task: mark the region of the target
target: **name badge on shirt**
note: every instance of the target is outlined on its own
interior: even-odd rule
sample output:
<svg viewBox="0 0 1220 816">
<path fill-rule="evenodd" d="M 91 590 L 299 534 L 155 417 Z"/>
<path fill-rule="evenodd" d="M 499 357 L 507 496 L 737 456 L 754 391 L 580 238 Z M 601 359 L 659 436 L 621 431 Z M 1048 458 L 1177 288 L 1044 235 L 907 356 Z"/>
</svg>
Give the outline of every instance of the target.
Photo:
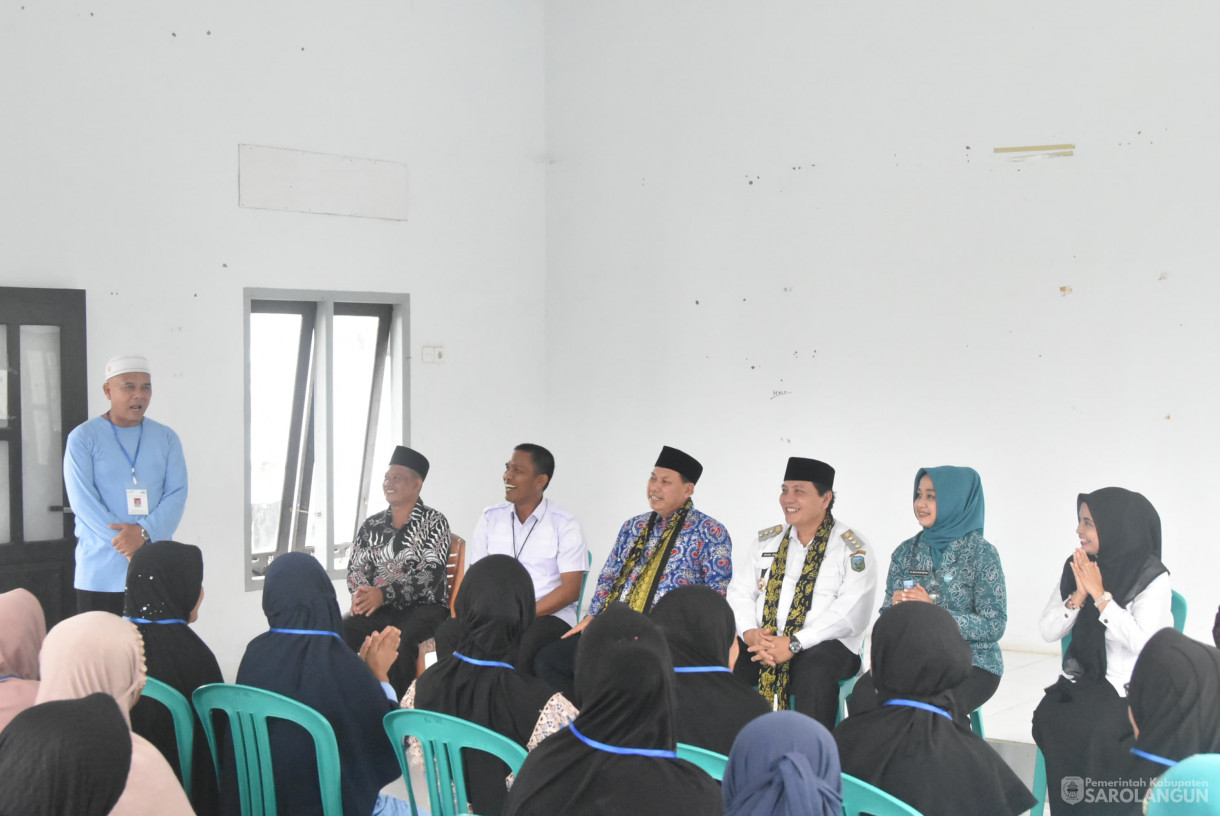
<svg viewBox="0 0 1220 816">
<path fill-rule="evenodd" d="M 149 515 L 148 492 L 144 489 L 126 489 L 128 515 Z"/>
<path fill-rule="evenodd" d="M 921 569 L 911 569 L 908 571 L 910 575 L 922 577 L 926 577 L 930 575 L 930 571 Z"/>
</svg>

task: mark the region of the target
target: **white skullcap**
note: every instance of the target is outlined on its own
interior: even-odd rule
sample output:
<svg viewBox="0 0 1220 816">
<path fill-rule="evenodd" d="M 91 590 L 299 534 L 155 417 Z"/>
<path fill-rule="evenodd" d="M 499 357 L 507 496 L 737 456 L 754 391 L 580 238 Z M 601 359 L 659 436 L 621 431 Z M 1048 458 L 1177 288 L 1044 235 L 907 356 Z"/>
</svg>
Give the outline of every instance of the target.
<svg viewBox="0 0 1220 816">
<path fill-rule="evenodd" d="M 146 357 L 139 355 L 120 355 L 111 358 L 107 363 L 105 377 L 108 381 L 112 377 L 126 373 L 135 372 L 150 374 L 150 368 Z"/>
</svg>

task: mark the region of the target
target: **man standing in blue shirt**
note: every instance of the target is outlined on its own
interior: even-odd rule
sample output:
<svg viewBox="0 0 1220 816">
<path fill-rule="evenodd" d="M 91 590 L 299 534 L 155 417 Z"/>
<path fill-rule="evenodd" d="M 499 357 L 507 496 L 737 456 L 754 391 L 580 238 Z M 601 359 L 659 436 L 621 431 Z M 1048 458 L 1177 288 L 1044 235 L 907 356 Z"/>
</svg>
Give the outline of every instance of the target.
<svg viewBox="0 0 1220 816">
<path fill-rule="evenodd" d="M 64 464 L 66 491 L 74 514 L 77 542 L 74 584 L 79 612 L 99 610 L 122 615 L 127 568 L 130 556 L 146 542 L 171 539 L 183 515 L 187 494 L 187 471 L 181 444 L 173 429 L 145 417 L 153 393 L 148 362 L 142 355 L 115 356 L 107 364 L 103 389 L 111 409 L 75 428 L 68 436 Z"/>
</svg>

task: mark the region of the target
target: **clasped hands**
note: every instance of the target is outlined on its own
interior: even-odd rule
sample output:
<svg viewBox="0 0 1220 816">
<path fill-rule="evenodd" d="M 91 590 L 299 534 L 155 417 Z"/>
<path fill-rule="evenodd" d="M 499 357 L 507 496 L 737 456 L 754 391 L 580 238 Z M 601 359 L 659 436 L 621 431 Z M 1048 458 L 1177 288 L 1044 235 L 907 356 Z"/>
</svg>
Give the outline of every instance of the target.
<svg viewBox="0 0 1220 816">
<path fill-rule="evenodd" d="M 1070 598 L 1074 608 L 1079 608 L 1087 596 L 1092 596 L 1095 601 L 1104 594 L 1104 588 L 1099 566 L 1095 561 L 1090 560 L 1083 548 L 1077 548 L 1073 554 L 1070 564 L 1076 583 L 1076 589 Z"/>
<path fill-rule="evenodd" d="M 111 541 L 112 546 L 121 554 L 129 559 L 144 543 L 144 539 L 141 525 L 132 523 L 117 523 L 109 525 L 109 529 L 119 531 Z"/>
<path fill-rule="evenodd" d="M 746 631 L 743 635 L 743 639 L 752 655 L 751 660 L 769 667 L 773 667 L 788 662 L 794 655 L 790 649 L 790 636 L 777 635 L 770 629 L 756 628 Z"/>
<path fill-rule="evenodd" d="M 351 608 L 351 615 L 370 615 L 384 604 L 384 592 L 380 588 L 372 586 L 359 586 L 353 594 Z"/>
</svg>

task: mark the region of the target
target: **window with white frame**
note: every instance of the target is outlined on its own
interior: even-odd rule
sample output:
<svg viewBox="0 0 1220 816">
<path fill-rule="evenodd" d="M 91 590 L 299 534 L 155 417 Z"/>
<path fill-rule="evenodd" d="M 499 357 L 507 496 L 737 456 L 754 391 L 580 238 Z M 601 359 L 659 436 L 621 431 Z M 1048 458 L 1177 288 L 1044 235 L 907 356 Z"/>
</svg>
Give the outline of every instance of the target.
<svg viewBox="0 0 1220 816">
<path fill-rule="evenodd" d="M 395 445 L 406 443 L 408 422 L 407 295 L 288 291 L 246 290 L 247 423 L 246 540 L 247 588 L 258 588 L 269 563 L 282 553 L 297 551 L 310 553 L 335 577 L 343 577 L 355 532 L 367 516 L 370 494 Z"/>
</svg>

